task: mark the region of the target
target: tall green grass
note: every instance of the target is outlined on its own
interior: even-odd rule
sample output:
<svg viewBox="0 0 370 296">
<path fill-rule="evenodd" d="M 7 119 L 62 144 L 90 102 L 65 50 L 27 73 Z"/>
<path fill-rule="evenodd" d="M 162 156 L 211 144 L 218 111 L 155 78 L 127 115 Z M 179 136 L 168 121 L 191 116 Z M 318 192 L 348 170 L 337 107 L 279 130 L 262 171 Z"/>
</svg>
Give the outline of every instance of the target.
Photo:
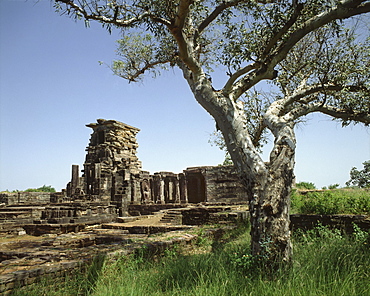
<svg viewBox="0 0 370 296">
<path fill-rule="evenodd" d="M 18 295 L 92 295 L 96 296 L 123 295 L 141 296 L 154 295 L 162 296 L 171 295 L 214 296 L 231 295 L 272 295 L 297 296 L 304 295 L 317 296 L 321 295 L 330 296 L 370 295 L 370 250 L 369 246 L 370 242 L 369 234 L 356 228 L 355 236 L 347 237 L 338 232 L 320 226 L 311 231 L 295 233 L 293 237 L 294 241 L 294 260 L 292 266 L 282 269 L 271 275 L 264 273 L 263 269 L 247 260 L 237 260 L 248 256 L 250 240 L 247 229 L 239 229 L 231 241 L 232 234 L 225 243 L 217 245 L 213 252 L 201 254 L 183 254 L 174 250 L 167 251 L 163 257 L 148 259 L 145 255 L 145 250 L 129 258 L 120 257 L 113 261 L 106 261 L 103 267 L 95 272 L 90 289 L 77 289 L 88 278 L 79 279 L 75 283 L 75 289 L 70 283 L 71 290 L 61 290 L 60 294 L 51 287 L 52 294 L 37 287 L 38 294 L 14 294 Z M 23 291 L 29 291 L 33 288 L 28 288 Z M 47 284 L 42 287 L 46 290 Z"/>
<path fill-rule="evenodd" d="M 366 189 L 335 189 L 331 190 L 327 190 L 318 192 L 317 191 L 309 192 L 302 194 L 298 191 L 295 191 L 292 195 L 292 211 L 296 213 L 307 214 L 320 214 L 324 215 L 335 214 L 370 214 L 370 190 Z"/>
</svg>

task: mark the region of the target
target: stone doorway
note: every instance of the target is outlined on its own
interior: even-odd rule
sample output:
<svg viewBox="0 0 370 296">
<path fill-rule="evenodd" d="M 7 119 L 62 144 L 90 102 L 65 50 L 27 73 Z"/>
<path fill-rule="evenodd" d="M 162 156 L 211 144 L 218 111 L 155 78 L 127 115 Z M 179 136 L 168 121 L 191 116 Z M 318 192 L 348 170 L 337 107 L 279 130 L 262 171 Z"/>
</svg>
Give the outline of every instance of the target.
<svg viewBox="0 0 370 296">
<path fill-rule="evenodd" d="M 206 202 L 206 192 L 205 179 L 202 173 L 200 172 L 188 172 L 187 175 L 187 182 L 188 202 L 191 203 L 195 203 Z"/>
</svg>

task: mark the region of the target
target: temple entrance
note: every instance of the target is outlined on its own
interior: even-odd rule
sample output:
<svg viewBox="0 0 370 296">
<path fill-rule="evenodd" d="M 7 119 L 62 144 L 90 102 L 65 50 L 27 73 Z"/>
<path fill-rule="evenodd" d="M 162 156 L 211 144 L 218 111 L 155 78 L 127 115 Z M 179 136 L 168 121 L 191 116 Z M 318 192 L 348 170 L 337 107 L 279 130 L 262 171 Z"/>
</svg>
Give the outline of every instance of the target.
<svg viewBox="0 0 370 296">
<path fill-rule="evenodd" d="M 205 202 L 206 200 L 206 191 L 205 180 L 203 174 L 200 172 L 188 172 L 187 177 L 187 182 L 188 202 L 191 203 L 196 203 Z"/>
</svg>

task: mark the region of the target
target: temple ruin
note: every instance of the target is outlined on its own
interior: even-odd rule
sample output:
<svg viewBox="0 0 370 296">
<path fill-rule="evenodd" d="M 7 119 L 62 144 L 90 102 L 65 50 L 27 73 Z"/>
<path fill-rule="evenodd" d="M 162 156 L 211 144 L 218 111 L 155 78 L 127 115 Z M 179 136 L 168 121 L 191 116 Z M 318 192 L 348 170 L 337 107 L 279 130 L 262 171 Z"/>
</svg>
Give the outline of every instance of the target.
<svg viewBox="0 0 370 296">
<path fill-rule="evenodd" d="M 0 233 L 25 233 L 35 235 L 40 235 L 48 233 L 63 233 L 73 231 L 80 231 L 88 226 L 114 221 L 118 217 L 125 217 L 151 214 L 164 209 L 184 207 L 201 203 L 205 205 L 235 204 L 247 202 L 246 193 L 239 180 L 233 166 L 207 166 L 187 168 L 182 173 L 164 172 L 151 173 L 142 170 L 141 163 L 136 155 L 138 146 L 136 138 L 139 129 L 115 120 L 98 119 L 96 123 L 86 124 L 92 131 L 89 143 L 86 149 L 86 157 L 81 171 L 78 165 L 72 165 L 72 173 L 71 180 L 61 192 L 52 193 L 38 192 L 5 192 L 0 194 Z"/>
<path fill-rule="evenodd" d="M 157 172 L 153 174 L 142 170 L 142 166 L 136 155 L 138 146 L 136 139 L 139 129 L 115 120 L 98 119 L 96 123 L 85 125 L 93 130 L 88 147 L 86 148 L 87 152 L 82 176 L 79 175 L 79 165 L 72 165 L 72 177 L 67 186 L 66 196 L 72 200 L 107 201 L 116 206 L 119 215 L 126 215 L 128 204 L 168 204 L 175 203 L 180 204 L 210 202 L 231 202 L 246 201 L 245 191 L 239 181 L 236 173 L 232 166 L 210 166 L 189 168 L 178 174 L 171 172 Z"/>
</svg>

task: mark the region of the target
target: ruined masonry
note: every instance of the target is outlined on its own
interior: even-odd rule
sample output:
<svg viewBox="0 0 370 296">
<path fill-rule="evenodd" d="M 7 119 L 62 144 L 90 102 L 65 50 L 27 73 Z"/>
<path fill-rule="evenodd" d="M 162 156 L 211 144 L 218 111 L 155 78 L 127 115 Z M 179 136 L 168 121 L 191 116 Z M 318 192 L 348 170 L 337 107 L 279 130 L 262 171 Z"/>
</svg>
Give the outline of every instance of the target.
<svg viewBox="0 0 370 296">
<path fill-rule="evenodd" d="M 127 215 L 129 204 L 160 204 L 177 203 L 181 204 L 207 202 L 231 202 L 246 201 L 245 193 L 232 166 L 201 167 L 189 168 L 178 174 L 170 172 L 159 172 L 152 175 L 142 169 L 141 163 L 136 156 L 138 146 L 136 138 L 139 129 L 115 120 L 98 119 L 96 123 L 85 125 L 93 130 L 88 147 L 82 176 L 79 176 L 79 165 L 72 165 L 72 180 L 67 184 L 66 196 L 73 200 L 108 201 L 117 208 L 119 216 Z"/>
</svg>

